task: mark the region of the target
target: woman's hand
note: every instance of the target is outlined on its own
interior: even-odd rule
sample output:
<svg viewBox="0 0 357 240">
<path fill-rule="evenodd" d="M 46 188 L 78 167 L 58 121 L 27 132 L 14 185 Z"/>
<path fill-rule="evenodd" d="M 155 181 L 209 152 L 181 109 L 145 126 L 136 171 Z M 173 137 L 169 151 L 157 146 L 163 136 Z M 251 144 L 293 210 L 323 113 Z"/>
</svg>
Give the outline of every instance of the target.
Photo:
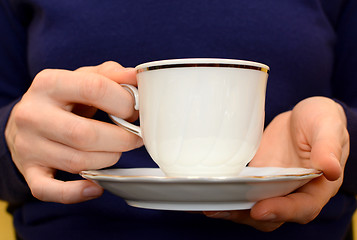
<svg viewBox="0 0 357 240">
<path fill-rule="evenodd" d="M 295 222 L 303 224 L 312 221 L 320 212 L 324 205 L 338 192 L 343 180 L 343 172 L 349 153 L 349 136 L 346 127 L 346 117 L 341 106 L 328 98 L 320 97 L 313 97 L 302 101 L 291 111 L 280 114 L 273 120 L 265 130 L 259 150 L 249 166 L 260 167 L 274 166 L 279 167 L 294 167 L 313 168 L 323 171 L 323 176 L 313 180 L 289 195 L 263 200 L 255 204 L 251 210 L 239 211 L 209 212 L 203 212 L 209 217 L 225 219 L 252 226 L 259 230 L 266 231 L 272 231 L 279 227 L 285 222 Z"/>
<path fill-rule="evenodd" d="M 77 174 L 82 170 L 95 169 L 111 166 L 117 162 L 122 152 L 130 150 L 143 145 L 140 138 L 112 124 L 98 121 L 89 118 L 96 112 L 97 108 L 109 113 L 125 119 L 134 119 L 137 115 L 133 108 L 133 97 L 117 83 L 136 84 L 136 73 L 134 69 L 127 69 L 114 62 L 107 62 L 101 65 L 93 67 L 84 67 L 75 71 L 57 70 L 44 70 L 36 76 L 31 86 L 22 98 L 20 102 L 16 104 L 11 113 L 5 131 L 6 140 L 15 164 L 26 180 L 34 196 L 40 200 L 67 203 L 75 203 L 98 197 L 104 192 L 101 187 L 87 180 L 65 182 L 54 179 L 56 169 Z"/>
</svg>

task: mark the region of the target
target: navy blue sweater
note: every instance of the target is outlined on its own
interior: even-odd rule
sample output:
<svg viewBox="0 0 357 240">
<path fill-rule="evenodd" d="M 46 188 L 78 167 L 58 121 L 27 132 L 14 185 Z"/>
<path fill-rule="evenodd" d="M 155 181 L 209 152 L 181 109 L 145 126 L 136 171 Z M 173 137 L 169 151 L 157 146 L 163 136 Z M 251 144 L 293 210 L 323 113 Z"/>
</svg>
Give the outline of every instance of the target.
<svg viewBox="0 0 357 240">
<path fill-rule="evenodd" d="M 357 105 L 357 27 L 357 0 L 266 0 L 239 1 L 235 0 L 185 0 L 179 1 L 155 0 L 115 1 L 111 0 L 99 1 L 78 0 L 72 1 L 37 0 L 0 0 L 0 198 L 9 201 L 18 235 L 24 239 L 219 239 L 227 238 L 252 239 L 341 239 L 345 233 L 355 206 L 354 196 L 357 192 Z M 262 233 L 249 227 L 222 220 L 210 219 L 198 214 L 182 212 L 148 210 L 130 207 L 121 199 L 107 192 L 100 198 L 83 203 L 67 205 L 41 202 L 33 198 L 25 182 L 14 166 L 4 139 L 4 131 L 9 114 L 13 106 L 29 87 L 34 76 L 44 68 L 59 68 L 73 70 L 84 65 L 96 65 L 108 60 L 114 60 L 129 68 L 147 61 L 188 57 L 208 57 L 242 59 L 261 62 L 270 66 L 271 70 L 268 83 L 266 106 L 266 125 L 278 114 L 290 109 L 302 99 L 312 96 L 327 96 L 343 104 L 348 120 L 348 128 L 351 138 L 351 153 L 346 167 L 344 183 L 340 191 L 326 206 L 316 220 L 306 225 L 287 223 L 273 233 Z M 141 148 L 124 154 L 115 167 L 156 167 L 145 150 Z M 59 172 L 56 178 L 65 180 L 78 179 L 77 175 Z M 106 122 L 106 114 L 99 112 L 95 117 Z"/>
</svg>

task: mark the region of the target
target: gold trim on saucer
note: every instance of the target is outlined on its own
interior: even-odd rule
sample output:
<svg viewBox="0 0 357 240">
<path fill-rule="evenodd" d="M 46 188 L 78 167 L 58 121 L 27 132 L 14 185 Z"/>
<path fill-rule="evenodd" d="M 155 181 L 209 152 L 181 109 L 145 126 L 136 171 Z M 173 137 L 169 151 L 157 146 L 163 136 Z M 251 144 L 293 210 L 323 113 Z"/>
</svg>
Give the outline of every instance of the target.
<svg viewBox="0 0 357 240">
<path fill-rule="evenodd" d="M 231 177 L 203 177 L 199 176 L 181 177 L 158 176 L 152 175 L 117 175 L 101 173 L 95 170 L 93 171 L 80 171 L 80 175 L 85 178 L 91 178 L 94 180 L 99 177 L 100 178 L 105 178 L 126 179 L 137 179 L 144 180 L 142 179 L 160 180 L 164 180 L 172 181 L 170 180 L 183 181 L 212 181 L 210 182 L 217 181 L 230 182 L 256 180 L 260 181 L 261 180 L 273 180 L 271 181 L 277 180 L 281 181 L 281 179 L 286 180 L 289 178 L 300 178 L 317 177 L 323 174 L 321 170 L 315 170 L 311 169 L 311 172 L 301 173 L 295 173 L 297 174 L 292 173 L 272 175 L 256 176 L 252 175 Z"/>
</svg>

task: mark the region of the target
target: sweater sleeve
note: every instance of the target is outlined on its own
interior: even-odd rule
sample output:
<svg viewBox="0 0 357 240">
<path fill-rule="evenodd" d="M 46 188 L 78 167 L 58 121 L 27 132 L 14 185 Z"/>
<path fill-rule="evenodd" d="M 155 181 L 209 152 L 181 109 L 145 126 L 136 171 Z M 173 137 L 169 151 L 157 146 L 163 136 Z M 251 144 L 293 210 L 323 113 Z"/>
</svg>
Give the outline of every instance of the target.
<svg viewBox="0 0 357 240">
<path fill-rule="evenodd" d="M 13 107 L 24 93 L 31 82 L 28 74 L 26 60 L 26 30 L 23 24 L 16 16 L 12 10 L 8 2 L 4 0 L 0 0 L 0 83 L 0 199 L 8 201 L 12 205 L 17 205 L 21 203 L 31 196 L 30 191 L 26 183 L 14 164 L 10 153 L 6 143 L 4 134 L 7 121 Z"/>
<path fill-rule="evenodd" d="M 334 73 L 332 81 L 333 87 L 333 96 L 343 107 L 347 117 L 348 129 L 350 137 L 350 154 L 346 164 L 344 180 L 341 190 L 354 194 L 357 194 L 357 131 L 357 73 L 356 69 L 357 63 L 357 49 L 356 45 L 357 41 L 357 28 L 355 27 L 357 24 L 357 1 L 349 0 L 346 4 L 344 10 L 342 11 L 336 26 L 337 40 L 335 57 L 335 64 Z"/>
<path fill-rule="evenodd" d="M 357 109 L 346 106 L 344 103 L 340 103 L 344 108 L 347 117 L 348 129 L 350 136 L 350 154 L 345 168 L 344 179 L 343 186 L 342 184 L 341 190 L 342 190 L 351 194 L 356 195 L 357 193 L 357 173 L 356 175 L 357 167 Z"/>
<path fill-rule="evenodd" d="M 7 147 L 4 135 L 3 133 L 0 142 L 0 195 L 0 199 L 6 200 L 12 205 L 18 205 L 27 199 L 31 197 L 30 191 L 24 179 L 17 169 L 12 160 L 11 155 Z M 7 120 L 13 106 L 18 101 L 14 101 L 14 102 L 4 107 L 0 108 L 0 121 L 1 131 L 4 132 Z"/>
</svg>

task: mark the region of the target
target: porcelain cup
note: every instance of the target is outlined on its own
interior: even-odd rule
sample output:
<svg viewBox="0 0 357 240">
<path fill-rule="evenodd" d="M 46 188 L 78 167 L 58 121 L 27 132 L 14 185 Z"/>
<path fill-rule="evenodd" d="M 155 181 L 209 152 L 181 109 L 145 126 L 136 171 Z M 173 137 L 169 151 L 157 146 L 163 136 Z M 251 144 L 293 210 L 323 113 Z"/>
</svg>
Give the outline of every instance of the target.
<svg viewBox="0 0 357 240">
<path fill-rule="evenodd" d="M 144 144 L 151 157 L 167 176 L 180 177 L 229 177 L 238 175 L 254 156 L 259 146 L 264 126 L 266 88 L 269 71 L 269 67 L 265 64 L 242 60 L 198 58 L 200 59 L 178 59 L 157 61 L 141 64 L 136 67 L 137 73 L 138 89 L 129 85 L 122 85 L 134 95 L 140 118 L 140 126 L 136 126 L 112 115 L 112 120 L 119 125 L 143 138 Z"/>
</svg>

